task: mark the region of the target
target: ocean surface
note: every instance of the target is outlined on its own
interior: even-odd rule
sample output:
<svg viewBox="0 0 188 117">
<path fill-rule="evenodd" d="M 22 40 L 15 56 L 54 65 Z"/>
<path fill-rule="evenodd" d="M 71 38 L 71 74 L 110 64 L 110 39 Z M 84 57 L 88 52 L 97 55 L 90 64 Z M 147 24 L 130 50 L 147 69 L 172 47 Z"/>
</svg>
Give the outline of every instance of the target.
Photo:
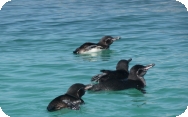
<svg viewBox="0 0 188 117">
<path fill-rule="evenodd" d="M 34 0 L 30 1 L 20 0 L 13 0 L 5 4 L 0 12 L 0 106 L 5 113 L 12 117 L 108 117 L 174 117 L 183 113 L 188 105 L 188 12 L 184 5 L 174 0 L 163 1 L 159 0 L 100 0 L 84 0 L 80 1 L 76 0 Z M 54 112 L 48 112 L 46 108 L 50 101 L 56 97 L 65 93 L 72 84 L 77 83 L 89 84 L 91 77 L 99 73 L 101 69 L 115 70 L 116 65 L 119 60 L 132 58 L 130 64 L 130 68 L 136 64 L 146 65 L 154 62 L 156 65 L 148 71 L 145 77 L 147 85 L 146 89 L 147 93 L 143 94 L 135 89 L 118 91 L 94 92 L 86 92 L 82 98 L 86 104 L 81 106 L 81 109 L 77 111 L 67 109 Z M 121 36 L 121 39 L 113 43 L 109 50 L 85 55 L 75 55 L 71 52 L 85 42 L 98 42 L 104 35 Z"/>
</svg>

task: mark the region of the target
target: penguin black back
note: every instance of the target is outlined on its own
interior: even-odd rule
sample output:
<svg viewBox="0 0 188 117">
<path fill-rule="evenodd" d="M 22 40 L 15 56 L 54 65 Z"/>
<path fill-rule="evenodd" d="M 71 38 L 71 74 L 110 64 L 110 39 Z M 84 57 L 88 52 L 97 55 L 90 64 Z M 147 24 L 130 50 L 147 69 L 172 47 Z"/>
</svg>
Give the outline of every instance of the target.
<svg viewBox="0 0 188 117">
<path fill-rule="evenodd" d="M 111 70 L 101 70 L 102 74 L 100 74 L 96 75 L 91 78 L 91 81 L 99 82 L 103 82 L 110 79 L 117 79 L 121 80 L 119 79 L 124 79 L 128 78 L 129 73 L 128 69 L 129 65 L 129 62 L 133 59 L 131 58 L 127 60 L 121 60 L 117 63 L 116 68 L 117 69 L 113 71 Z"/>
</svg>

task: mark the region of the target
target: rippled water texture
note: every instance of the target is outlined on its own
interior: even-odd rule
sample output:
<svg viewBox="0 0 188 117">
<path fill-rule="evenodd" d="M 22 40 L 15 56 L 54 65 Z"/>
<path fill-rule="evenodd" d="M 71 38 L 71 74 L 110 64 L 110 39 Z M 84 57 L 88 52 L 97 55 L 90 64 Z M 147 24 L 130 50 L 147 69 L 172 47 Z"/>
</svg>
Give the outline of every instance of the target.
<svg viewBox="0 0 188 117">
<path fill-rule="evenodd" d="M 86 0 L 82 1 L 72 0 L 34 0 L 30 1 L 20 0 L 13 0 L 5 4 L 0 12 L 0 90 L 0 106 L 5 113 L 12 117 L 72 117 L 70 116 L 91 117 L 101 116 L 108 117 L 169 117 L 174 117 L 183 113 L 188 105 L 188 84 L 187 72 L 188 64 L 188 13 L 182 4 L 173 0 L 166 1 L 156 0 L 133 0 L 129 1 L 121 0 L 116 1 L 112 0 L 97 1 Z M 136 64 L 147 64 L 154 63 L 157 65 L 149 70 L 145 76 L 147 87 L 146 86 L 147 93 L 143 94 L 134 89 L 119 91 L 102 92 L 96 93 L 88 92 L 82 97 L 86 104 L 81 106 L 81 110 L 77 111 L 63 110 L 50 113 L 46 109 L 49 102 L 55 97 L 65 93 L 71 84 L 78 83 L 89 84 L 91 77 L 99 73 L 100 69 L 107 69 L 114 70 L 117 63 L 120 59 L 133 59 L 129 66 L 131 67 Z M 72 51 L 85 42 L 98 42 L 100 38 L 105 35 L 119 36 L 123 37 L 112 44 L 109 50 L 91 54 L 81 55 L 73 55 Z"/>
</svg>

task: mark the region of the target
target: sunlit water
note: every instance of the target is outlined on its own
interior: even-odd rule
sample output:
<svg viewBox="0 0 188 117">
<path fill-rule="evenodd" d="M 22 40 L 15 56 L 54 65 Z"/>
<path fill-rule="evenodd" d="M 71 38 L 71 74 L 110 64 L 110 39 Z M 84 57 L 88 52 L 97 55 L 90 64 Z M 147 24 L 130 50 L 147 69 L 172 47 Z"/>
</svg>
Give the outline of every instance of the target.
<svg viewBox="0 0 188 117">
<path fill-rule="evenodd" d="M 107 117 L 174 117 L 183 113 L 188 105 L 188 76 L 188 13 L 183 5 L 173 0 L 166 1 L 154 0 L 133 0 L 129 1 L 121 0 L 95 1 L 87 0 L 83 1 L 69 0 L 43 0 L 39 1 L 35 0 L 30 1 L 20 0 L 13 0 L 4 5 L 0 13 L 0 96 L 0 106 L 5 113 L 12 117 L 69 117 L 73 116 L 88 117 L 98 117 L 102 116 Z M 155 63 L 156 65 L 148 71 L 145 77 L 147 85 L 146 89 L 147 93 L 143 94 L 134 89 L 119 91 L 102 92 L 96 93 L 88 92 L 82 97 L 86 104 L 81 106 L 81 110 L 77 111 L 72 111 L 68 109 L 54 112 L 47 112 L 46 108 L 49 102 L 55 97 L 65 93 L 70 86 L 75 83 L 80 83 L 89 84 L 91 77 L 99 73 L 100 69 L 109 69 L 114 70 L 117 63 L 120 59 L 128 59 L 130 58 L 134 59 L 130 62 L 130 67 L 136 64 L 146 64 Z M 112 44 L 109 50 L 104 51 L 91 54 L 77 55 L 72 54 L 72 51 L 85 42 L 98 42 L 100 38 L 105 35 L 120 36 L 122 38 Z"/>
</svg>

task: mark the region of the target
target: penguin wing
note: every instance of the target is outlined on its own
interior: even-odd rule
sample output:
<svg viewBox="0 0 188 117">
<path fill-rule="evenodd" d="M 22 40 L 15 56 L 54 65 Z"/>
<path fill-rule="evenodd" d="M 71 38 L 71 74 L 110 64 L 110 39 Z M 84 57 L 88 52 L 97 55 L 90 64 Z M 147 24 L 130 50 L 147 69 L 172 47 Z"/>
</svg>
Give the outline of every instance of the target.
<svg viewBox="0 0 188 117">
<path fill-rule="evenodd" d="M 50 111 L 54 111 L 59 110 L 63 108 L 67 108 L 67 104 L 61 101 L 63 100 L 60 98 L 64 98 L 66 96 L 62 95 L 60 96 L 59 96 L 52 100 L 47 107 L 47 110 Z"/>
<path fill-rule="evenodd" d="M 78 48 L 86 48 L 90 46 L 97 45 L 95 43 L 87 42 L 83 44 Z"/>
<path fill-rule="evenodd" d="M 91 80 L 91 81 L 100 82 L 101 80 L 105 80 L 107 78 L 107 74 L 105 73 L 101 73 L 103 74 L 98 74 L 92 77 Z"/>
<path fill-rule="evenodd" d="M 108 75 L 108 79 L 112 79 L 123 80 L 127 79 L 129 74 L 127 71 L 121 70 L 117 70 L 113 71 L 109 70 L 101 70 L 101 72 L 106 73 Z"/>
<path fill-rule="evenodd" d="M 98 49 L 102 49 L 102 46 L 95 45 L 92 45 L 88 46 L 84 49 L 87 51 L 88 51 L 94 48 Z"/>
<path fill-rule="evenodd" d="M 93 76 L 91 80 L 91 81 L 100 82 L 102 82 L 107 81 L 107 80 L 115 77 L 114 74 L 115 76 L 114 71 L 108 70 L 99 70 L 103 73 Z"/>
<path fill-rule="evenodd" d="M 62 100 L 63 102 L 67 104 L 68 108 L 72 109 L 73 110 L 79 110 L 80 108 L 80 104 L 82 103 L 81 100 L 72 101 L 68 100 Z"/>
<path fill-rule="evenodd" d="M 97 45 L 95 43 L 87 42 L 83 44 L 74 51 L 73 52 L 73 53 L 78 54 L 80 50 L 84 49 L 84 51 L 87 47 L 89 50 L 90 46 L 93 47 L 93 45 Z"/>
</svg>

